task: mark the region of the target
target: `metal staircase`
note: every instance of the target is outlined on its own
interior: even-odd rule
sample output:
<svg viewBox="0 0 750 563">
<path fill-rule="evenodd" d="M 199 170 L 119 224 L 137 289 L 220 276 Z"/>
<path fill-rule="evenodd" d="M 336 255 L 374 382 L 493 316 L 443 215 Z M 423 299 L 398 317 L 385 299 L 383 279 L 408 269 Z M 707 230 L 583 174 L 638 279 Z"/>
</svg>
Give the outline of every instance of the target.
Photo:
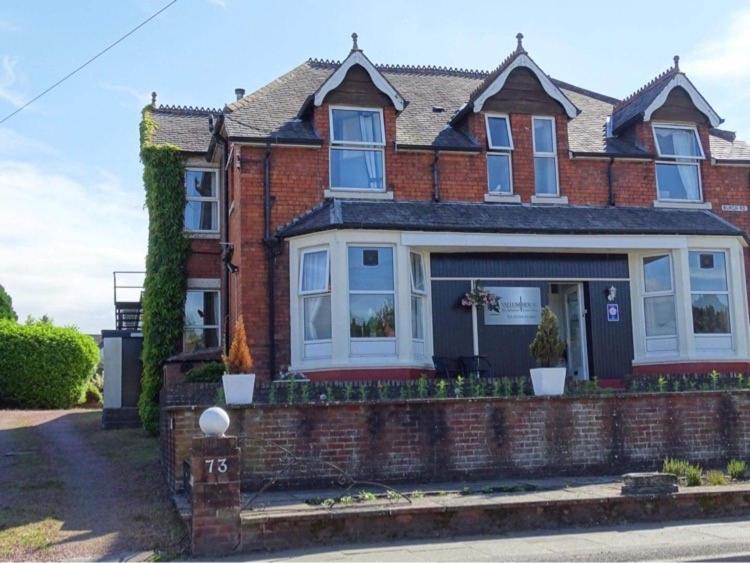
<svg viewBox="0 0 750 563">
<path fill-rule="evenodd" d="M 116 330 L 135 332 L 142 330 L 142 307 L 145 272 L 139 271 L 113 271 L 114 289 L 115 321 Z"/>
</svg>

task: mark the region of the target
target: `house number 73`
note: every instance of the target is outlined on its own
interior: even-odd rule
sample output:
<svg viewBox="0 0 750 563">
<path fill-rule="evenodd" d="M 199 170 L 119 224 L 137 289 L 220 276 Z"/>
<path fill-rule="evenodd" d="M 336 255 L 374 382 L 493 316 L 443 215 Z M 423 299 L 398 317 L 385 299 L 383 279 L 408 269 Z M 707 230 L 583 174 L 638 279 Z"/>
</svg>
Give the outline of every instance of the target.
<svg viewBox="0 0 750 563">
<path fill-rule="evenodd" d="M 219 458 L 217 459 L 209 459 L 203 460 L 208 467 L 208 473 L 213 473 L 215 465 L 218 473 L 225 473 L 228 469 L 227 462 L 226 458 Z"/>
</svg>

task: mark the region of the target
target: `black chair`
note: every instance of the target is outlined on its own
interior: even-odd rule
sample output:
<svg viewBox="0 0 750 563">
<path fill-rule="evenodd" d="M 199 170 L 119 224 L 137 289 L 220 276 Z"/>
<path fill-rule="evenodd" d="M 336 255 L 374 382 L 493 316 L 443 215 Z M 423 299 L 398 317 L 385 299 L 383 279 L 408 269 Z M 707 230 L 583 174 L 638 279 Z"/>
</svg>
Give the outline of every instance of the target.
<svg viewBox="0 0 750 563">
<path fill-rule="evenodd" d="M 491 363 L 486 356 L 480 355 L 475 355 L 473 356 L 462 356 L 459 360 L 463 375 L 469 377 L 489 377 L 492 372 L 492 367 Z"/>
<path fill-rule="evenodd" d="M 436 373 L 436 376 L 440 378 L 455 378 L 460 372 L 460 366 L 459 361 L 453 358 L 433 356 L 432 358 Z"/>
</svg>

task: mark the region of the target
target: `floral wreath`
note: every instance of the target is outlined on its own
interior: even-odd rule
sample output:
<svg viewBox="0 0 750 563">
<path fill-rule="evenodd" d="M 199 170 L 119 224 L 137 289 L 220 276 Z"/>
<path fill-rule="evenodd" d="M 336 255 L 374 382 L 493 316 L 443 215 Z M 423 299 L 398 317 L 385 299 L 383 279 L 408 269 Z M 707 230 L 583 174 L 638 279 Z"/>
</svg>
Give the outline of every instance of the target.
<svg viewBox="0 0 750 563">
<path fill-rule="evenodd" d="M 464 294 L 463 298 L 461 300 L 461 305 L 465 307 L 482 306 L 486 306 L 490 311 L 499 312 L 499 298 L 494 294 L 483 288 L 478 283 L 472 290 Z"/>
</svg>

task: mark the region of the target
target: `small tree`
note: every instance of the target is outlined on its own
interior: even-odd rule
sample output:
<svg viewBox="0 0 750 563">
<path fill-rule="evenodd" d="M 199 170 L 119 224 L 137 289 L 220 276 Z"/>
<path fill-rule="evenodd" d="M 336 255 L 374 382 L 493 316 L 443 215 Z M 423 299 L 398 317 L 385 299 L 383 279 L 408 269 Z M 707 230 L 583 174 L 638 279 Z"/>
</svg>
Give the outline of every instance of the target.
<svg viewBox="0 0 750 563">
<path fill-rule="evenodd" d="M 224 356 L 223 360 L 228 374 L 234 374 L 249 373 L 252 368 L 253 362 L 249 348 L 247 344 L 246 334 L 242 315 L 236 320 L 232 342 L 228 355 Z"/>
<path fill-rule="evenodd" d="M 1 284 L 0 286 L 0 319 L 5 319 L 14 321 L 18 320 L 17 314 L 13 308 L 11 296 L 7 292 Z"/>
<path fill-rule="evenodd" d="M 554 367 L 559 363 L 565 348 L 565 343 L 560 339 L 559 334 L 558 320 L 556 316 L 549 307 L 545 306 L 542 310 L 541 315 L 541 319 L 534 339 L 530 346 L 530 353 L 537 361 L 540 367 Z"/>
</svg>

